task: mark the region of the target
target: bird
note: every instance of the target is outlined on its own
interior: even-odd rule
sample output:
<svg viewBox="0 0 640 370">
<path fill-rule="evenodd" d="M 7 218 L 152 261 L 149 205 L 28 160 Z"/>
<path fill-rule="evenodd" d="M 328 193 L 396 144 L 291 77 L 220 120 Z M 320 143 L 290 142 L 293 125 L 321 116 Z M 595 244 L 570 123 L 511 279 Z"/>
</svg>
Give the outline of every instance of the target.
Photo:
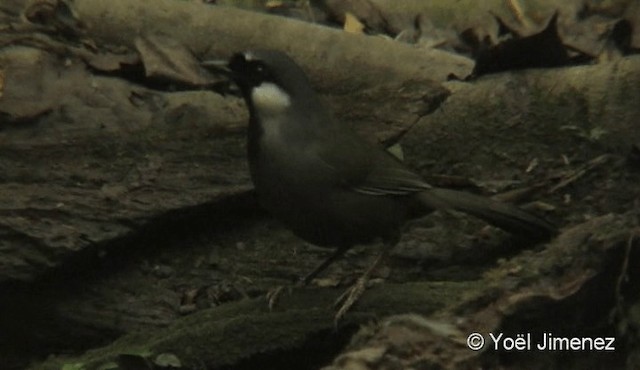
<svg viewBox="0 0 640 370">
<path fill-rule="evenodd" d="M 556 233 L 556 227 L 544 219 L 514 206 L 471 193 L 435 187 L 429 184 L 419 175 L 387 151 L 363 139 L 342 122 L 324 105 L 303 69 L 287 53 L 277 50 L 251 50 L 236 53 L 229 59 L 227 67 L 249 110 L 249 121 L 247 133 L 247 154 L 251 178 L 261 205 L 296 235 L 309 243 L 335 249 L 331 255 L 300 281 L 305 286 L 354 245 L 370 244 L 381 240 L 383 248 L 376 260 L 341 297 L 336 320 L 343 316 L 363 293 L 371 273 L 399 240 L 404 225 L 408 220 L 438 210 L 456 210 L 475 216 L 509 232 L 541 239 L 550 237 Z"/>
</svg>

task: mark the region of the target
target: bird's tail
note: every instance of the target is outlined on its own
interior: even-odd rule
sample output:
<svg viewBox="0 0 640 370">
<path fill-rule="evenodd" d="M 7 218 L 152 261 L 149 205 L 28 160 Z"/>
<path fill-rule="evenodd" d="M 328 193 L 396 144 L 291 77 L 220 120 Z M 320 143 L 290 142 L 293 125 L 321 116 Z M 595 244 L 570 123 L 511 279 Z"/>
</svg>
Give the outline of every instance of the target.
<svg viewBox="0 0 640 370">
<path fill-rule="evenodd" d="M 515 206 L 504 203 L 485 197 L 448 189 L 433 188 L 418 194 L 419 200 L 427 207 L 433 209 L 454 209 L 478 217 L 495 226 L 512 233 L 542 239 L 547 239 L 556 234 L 557 230 L 552 224 L 541 218 L 527 212 Z"/>
</svg>

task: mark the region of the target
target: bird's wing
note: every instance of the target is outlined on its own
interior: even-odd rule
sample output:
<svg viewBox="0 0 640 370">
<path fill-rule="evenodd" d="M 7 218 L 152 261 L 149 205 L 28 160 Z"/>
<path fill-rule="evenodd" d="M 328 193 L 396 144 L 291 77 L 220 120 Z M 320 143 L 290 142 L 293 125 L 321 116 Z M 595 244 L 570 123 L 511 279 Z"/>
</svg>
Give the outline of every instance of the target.
<svg viewBox="0 0 640 370">
<path fill-rule="evenodd" d="M 432 188 L 419 175 L 407 168 L 397 159 L 387 152 L 375 146 L 365 142 L 358 137 L 354 137 L 349 134 L 342 134 L 331 140 L 332 145 L 323 145 L 319 147 L 318 155 L 324 164 L 331 168 L 339 182 L 335 184 L 363 194 L 379 196 L 392 195 L 404 195 L 422 191 Z"/>
<path fill-rule="evenodd" d="M 364 177 L 363 181 L 356 184 L 352 184 L 351 188 L 357 192 L 370 195 L 404 195 L 424 191 L 431 188 L 419 175 L 407 168 L 398 160 L 385 152 L 381 152 L 376 156 L 377 162 L 373 163 L 368 174 Z"/>
</svg>

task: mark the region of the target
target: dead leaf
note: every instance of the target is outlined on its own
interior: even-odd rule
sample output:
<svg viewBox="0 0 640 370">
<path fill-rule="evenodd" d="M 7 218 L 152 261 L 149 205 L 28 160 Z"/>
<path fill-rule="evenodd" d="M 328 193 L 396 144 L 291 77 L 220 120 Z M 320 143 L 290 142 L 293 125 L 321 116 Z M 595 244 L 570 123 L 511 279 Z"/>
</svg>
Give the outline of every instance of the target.
<svg viewBox="0 0 640 370">
<path fill-rule="evenodd" d="M 200 63 L 194 56 L 192 52 L 176 40 L 170 37 L 158 35 L 138 37 L 134 43 L 140 55 L 145 71 L 145 73 L 148 78 L 177 83 L 186 84 L 190 86 L 205 86 L 213 84 L 220 81 L 207 73 L 200 67 Z"/>
<path fill-rule="evenodd" d="M 351 17 L 355 18 L 357 22 L 354 27 L 358 24 L 362 24 L 362 30 L 354 33 L 361 33 L 365 31 L 373 33 L 389 34 L 394 37 L 401 30 L 390 30 L 388 22 L 377 6 L 369 0 L 327 0 L 322 3 L 323 10 L 327 12 L 329 18 L 342 25 L 345 31 L 352 32 L 346 28 L 347 23 L 351 23 L 354 21 L 346 19 Z"/>
<path fill-rule="evenodd" d="M 362 34 L 365 26 L 352 14 L 350 12 L 346 12 L 345 15 L 345 20 L 343 28 L 346 32 L 360 34 Z"/>
<path fill-rule="evenodd" d="M 119 54 L 101 51 L 97 53 L 88 53 L 90 52 L 79 53 L 79 56 L 88 64 L 93 68 L 99 71 L 106 72 L 113 72 L 121 70 L 124 65 L 135 65 L 141 63 L 139 56 L 134 53 Z"/>
<path fill-rule="evenodd" d="M 61 34 L 68 36 L 76 36 L 84 27 L 68 2 L 64 0 L 30 0 L 27 4 L 23 13 L 24 18 L 31 23 L 52 28 Z"/>
<path fill-rule="evenodd" d="M 552 16 L 547 25 L 541 32 L 527 37 L 511 39 L 501 43 L 479 53 L 477 58 L 475 67 L 472 75 L 476 77 L 485 74 L 517 69 L 553 67 L 565 65 L 570 61 L 569 56 L 567 51 L 560 38 L 557 27 L 558 14 L 557 13 Z"/>
</svg>

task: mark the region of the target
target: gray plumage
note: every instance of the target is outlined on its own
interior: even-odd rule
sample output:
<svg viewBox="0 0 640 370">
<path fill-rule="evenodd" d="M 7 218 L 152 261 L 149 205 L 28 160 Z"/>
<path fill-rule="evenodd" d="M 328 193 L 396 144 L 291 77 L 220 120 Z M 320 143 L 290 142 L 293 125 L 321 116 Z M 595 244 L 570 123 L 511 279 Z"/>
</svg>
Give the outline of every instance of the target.
<svg viewBox="0 0 640 370">
<path fill-rule="evenodd" d="M 276 51 L 252 51 L 235 55 L 229 65 L 249 107 L 251 119 L 248 134 L 248 156 L 252 178 L 261 203 L 297 235 L 313 244 L 344 248 L 360 243 L 367 243 L 378 237 L 392 243 L 397 241 L 402 226 L 411 216 L 427 213 L 436 209 L 453 209 L 471 214 L 508 231 L 537 238 L 547 237 L 555 232 L 554 227 L 546 221 L 516 207 L 473 194 L 433 187 L 389 153 L 363 140 L 334 118 L 321 102 L 301 68 L 284 53 Z"/>
</svg>

